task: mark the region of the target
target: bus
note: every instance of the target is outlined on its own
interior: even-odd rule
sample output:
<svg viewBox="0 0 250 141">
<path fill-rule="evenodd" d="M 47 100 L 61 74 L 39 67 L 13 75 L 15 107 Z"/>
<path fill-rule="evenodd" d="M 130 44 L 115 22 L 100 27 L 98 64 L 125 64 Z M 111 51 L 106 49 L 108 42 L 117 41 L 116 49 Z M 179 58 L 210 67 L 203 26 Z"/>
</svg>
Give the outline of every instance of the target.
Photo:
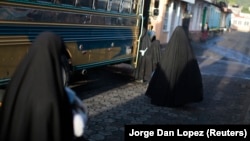
<svg viewBox="0 0 250 141">
<path fill-rule="evenodd" d="M 27 52 L 32 42 L 39 33 L 45 31 L 51 31 L 61 36 L 65 42 L 68 50 L 71 55 L 71 60 L 73 68 L 73 71 L 84 70 L 90 68 L 106 65 L 121 63 L 129 63 L 136 67 L 138 55 L 138 47 L 140 43 L 140 35 L 143 24 L 144 4 L 144 0 L 1 0 L 0 5 L 0 85 L 7 84 L 20 61 Z M 149 3 L 150 1 L 145 0 Z"/>
</svg>

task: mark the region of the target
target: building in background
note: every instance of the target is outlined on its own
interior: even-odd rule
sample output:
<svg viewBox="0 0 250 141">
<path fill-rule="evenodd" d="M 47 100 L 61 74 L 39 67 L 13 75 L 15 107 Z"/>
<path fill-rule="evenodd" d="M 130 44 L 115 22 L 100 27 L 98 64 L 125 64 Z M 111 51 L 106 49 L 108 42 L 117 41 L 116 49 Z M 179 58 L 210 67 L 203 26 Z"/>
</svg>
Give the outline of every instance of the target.
<svg viewBox="0 0 250 141">
<path fill-rule="evenodd" d="M 159 41 L 160 39 L 161 44 L 166 44 L 169 40 L 175 28 L 183 23 L 183 18 L 189 18 L 191 14 L 191 5 L 189 4 L 194 4 L 195 0 L 151 0 L 150 18 L 150 25 L 153 25 L 154 29 L 154 30 L 156 33 L 156 37 Z M 154 12 L 155 6 L 155 2 L 159 2 L 158 13 L 158 15 L 155 15 Z M 189 23 L 185 23 L 188 24 L 189 27 Z"/>
<path fill-rule="evenodd" d="M 245 32 L 250 32 L 250 14 L 244 13 L 241 12 L 242 7 L 236 6 L 232 6 L 230 7 L 232 10 L 231 25 L 231 29 L 234 30 Z"/>
<path fill-rule="evenodd" d="M 227 4 L 222 0 L 223 2 L 216 0 L 151 0 L 149 15 L 150 16 L 149 21 L 149 26 L 153 25 L 157 40 L 160 40 L 161 44 L 167 44 L 175 28 L 180 25 L 184 27 L 184 28 L 188 28 L 189 35 L 192 40 L 199 40 L 201 32 L 207 22 L 211 31 L 219 31 L 230 26 L 230 22 L 231 16 L 230 10 L 227 8 Z M 154 3 L 159 3 L 158 7 L 156 8 Z"/>
</svg>

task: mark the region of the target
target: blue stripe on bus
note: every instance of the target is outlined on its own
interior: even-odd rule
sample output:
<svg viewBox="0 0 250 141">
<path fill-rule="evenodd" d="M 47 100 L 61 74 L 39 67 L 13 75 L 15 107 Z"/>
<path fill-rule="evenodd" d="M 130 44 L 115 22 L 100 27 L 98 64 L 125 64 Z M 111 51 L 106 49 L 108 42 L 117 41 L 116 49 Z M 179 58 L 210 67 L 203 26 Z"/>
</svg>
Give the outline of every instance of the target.
<svg viewBox="0 0 250 141">
<path fill-rule="evenodd" d="M 25 25 L 21 26 L 20 25 L 16 26 L 14 25 L 10 26 L 6 25 L 0 25 L 0 36 L 9 36 L 14 35 L 12 36 L 18 35 L 27 36 L 32 42 L 38 34 L 43 31 L 52 31 L 58 34 L 63 38 L 65 42 L 76 42 L 79 44 L 83 44 L 85 48 L 85 49 L 89 49 L 100 48 L 110 47 L 111 43 L 114 43 L 114 46 L 131 46 L 132 44 L 133 39 L 135 38 L 132 32 L 131 28 L 110 28 L 104 27 L 106 28 L 96 27 L 79 27 L 59 26 L 61 27 L 55 26 L 29 26 Z"/>
</svg>

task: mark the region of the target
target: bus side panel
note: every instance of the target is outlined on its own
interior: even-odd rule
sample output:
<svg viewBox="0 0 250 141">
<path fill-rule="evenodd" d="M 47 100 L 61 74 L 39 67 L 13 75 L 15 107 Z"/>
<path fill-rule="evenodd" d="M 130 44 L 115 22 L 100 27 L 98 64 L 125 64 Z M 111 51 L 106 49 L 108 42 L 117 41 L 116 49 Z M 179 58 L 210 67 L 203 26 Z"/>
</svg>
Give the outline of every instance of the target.
<svg viewBox="0 0 250 141">
<path fill-rule="evenodd" d="M 73 65 L 76 70 L 80 69 L 109 64 L 122 62 L 126 60 L 131 60 L 133 57 L 132 52 L 128 52 L 128 48 L 130 51 L 136 38 L 132 36 L 132 29 L 128 29 L 96 28 L 91 27 L 81 28 L 58 27 L 36 26 L 24 26 L 17 25 L 13 26 L 0 26 L 1 33 L 0 34 L 0 46 L 1 62 L 0 79 L 5 78 L 9 78 L 13 71 L 16 66 L 27 51 L 30 44 L 40 32 L 45 31 L 52 31 L 58 34 L 63 38 L 67 45 L 72 56 L 72 61 Z M 6 35 L 8 31 L 8 35 Z M 21 42 L 21 40 L 25 40 Z"/>
<path fill-rule="evenodd" d="M 2 79 L 3 83 L 4 82 L 9 79 L 15 70 L 15 69 L 23 57 L 27 52 L 30 45 L 30 42 L 27 36 L 0 36 L 0 57 L 1 55 L 0 62 L 0 84 Z"/>
<path fill-rule="evenodd" d="M 82 9 L 77 7 L 60 5 L 48 2 L 44 3 L 31 1 L 0 1 L 0 61 L 0 83 L 10 78 L 19 62 L 27 52 L 28 48 L 38 34 L 44 31 L 51 31 L 61 36 L 65 42 L 72 56 L 73 69 L 77 70 L 106 65 L 124 62 L 129 62 L 133 63 L 134 59 L 136 56 L 139 29 L 138 22 L 139 17 L 135 13 L 125 12 L 118 13 L 114 11 L 109 12 L 92 9 Z"/>
</svg>

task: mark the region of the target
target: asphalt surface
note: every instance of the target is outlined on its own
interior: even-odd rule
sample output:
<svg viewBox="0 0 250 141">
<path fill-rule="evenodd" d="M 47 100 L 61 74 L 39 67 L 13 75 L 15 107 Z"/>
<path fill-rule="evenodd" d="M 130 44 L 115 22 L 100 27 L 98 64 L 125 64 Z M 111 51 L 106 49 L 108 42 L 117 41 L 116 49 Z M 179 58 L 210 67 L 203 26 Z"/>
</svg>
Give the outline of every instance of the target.
<svg viewBox="0 0 250 141">
<path fill-rule="evenodd" d="M 247 61 L 248 57 L 249 33 L 243 33 L 234 32 L 216 36 L 210 39 L 206 43 L 192 42 L 193 47 L 199 63 L 202 74 L 202 78 L 204 87 L 204 100 L 199 103 L 193 103 L 177 108 L 159 107 L 151 104 L 149 98 L 144 95 L 147 88 L 147 84 L 135 82 L 132 76 L 133 70 L 129 65 L 123 64 L 88 70 L 87 76 L 76 75 L 73 80 L 70 86 L 76 92 L 88 109 L 88 123 L 85 132 L 85 138 L 91 141 L 124 141 L 124 130 L 125 125 L 140 124 L 148 124 L 153 125 L 158 124 L 162 125 L 189 124 L 201 125 L 208 124 L 240 124 L 245 125 L 250 124 L 250 67 Z M 0 93 L 4 91 L 0 89 Z M 235 44 L 236 40 L 239 43 Z"/>
</svg>

